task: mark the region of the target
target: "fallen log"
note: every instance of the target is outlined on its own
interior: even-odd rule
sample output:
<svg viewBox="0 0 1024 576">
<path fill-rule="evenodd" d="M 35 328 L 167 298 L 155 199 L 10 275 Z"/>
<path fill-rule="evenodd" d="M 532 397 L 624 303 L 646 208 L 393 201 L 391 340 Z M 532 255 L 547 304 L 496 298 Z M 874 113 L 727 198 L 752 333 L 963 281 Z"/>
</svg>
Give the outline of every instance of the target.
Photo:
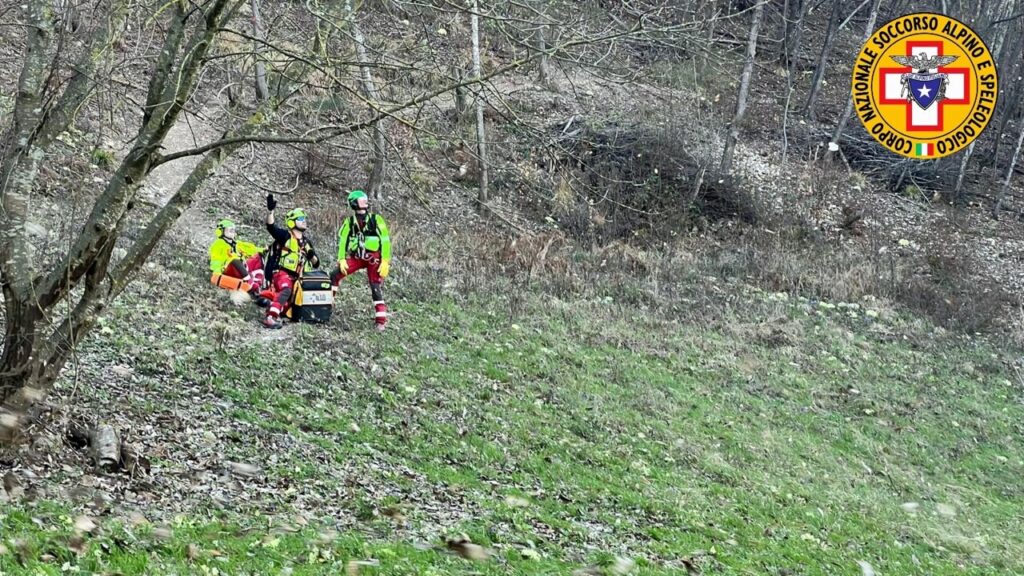
<svg viewBox="0 0 1024 576">
<path fill-rule="evenodd" d="M 103 424 L 96 427 L 91 434 L 90 445 L 94 462 L 99 468 L 109 471 L 115 470 L 119 467 L 121 460 L 121 456 L 120 449 L 121 443 L 117 433 L 113 426 Z"/>
</svg>

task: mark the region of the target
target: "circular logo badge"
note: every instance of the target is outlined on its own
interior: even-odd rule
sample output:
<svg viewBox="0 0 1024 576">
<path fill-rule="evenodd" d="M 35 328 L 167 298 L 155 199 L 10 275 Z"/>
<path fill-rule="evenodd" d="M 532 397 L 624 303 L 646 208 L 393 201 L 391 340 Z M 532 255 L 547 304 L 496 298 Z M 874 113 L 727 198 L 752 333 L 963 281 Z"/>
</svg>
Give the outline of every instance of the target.
<svg viewBox="0 0 1024 576">
<path fill-rule="evenodd" d="M 996 105 L 998 82 L 994 58 L 983 40 L 967 26 L 955 19 L 940 14 L 918 13 L 899 17 L 878 28 L 863 47 L 853 68 L 852 89 L 855 108 L 865 128 L 879 143 L 892 152 L 915 159 L 932 159 L 946 156 L 962 150 L 980 135 L 990 121 Z"/>
</svg>

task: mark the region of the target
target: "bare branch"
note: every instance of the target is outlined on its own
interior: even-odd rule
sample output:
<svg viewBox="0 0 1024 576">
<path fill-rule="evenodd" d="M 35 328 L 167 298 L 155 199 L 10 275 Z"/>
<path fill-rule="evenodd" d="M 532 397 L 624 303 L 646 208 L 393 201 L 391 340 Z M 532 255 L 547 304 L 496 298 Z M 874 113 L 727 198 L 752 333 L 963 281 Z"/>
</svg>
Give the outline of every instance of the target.
<svg viewBox="0 0 1024 576">
<path fill-rule="evenodd" d="M 128 0 L 120 0 L 112 6 L 103 26 L 99 27 L 91 37 L 87 47 L 79 60 L 73 67 L 73 77 L 57 103 L 50 112 L 39 136 L 39 145 L 44 148 L 48 146 L 56 136 L 67 129 L 81 108 L 92 95 L 97 85 L 95 74 L 96 68 L 109 51 L 125 22 L 128 10 Z"/>
<path fill-rule="evenodd" d="M 312 144 L 324 142 L 334 138 L 363 130 L 382 120 L 435 98 L 458 88 L 480 84 L 519 68 L 540 58 L 545 52 L 536 52 L 516 60 L 477 79 L 473 78 L 448 84 L 440 88 L 426 92 L 403 103 L 386 109 L 375 108 L 379 112 L 370 119 L 338 127 L 316 127 L 314 131 L 323 131 L 327 133 L 314 137 L 279 136 L 263 134 L 225 138 L 199 147 L 157 157 L 152 164 L 153 168 L 162 164 L 186 157 L 204 154 L 219 147 L 241 142 L 296 144 Z M 550 49 L 548 54 L 571 47 L 597 43 L 634 34 L 643 28 L 639 22 L 632 29 L 592 38 L 588 38 L 566 42 Z"/>
<path fill-rule="evenodd" d="M 93 207 L 91 214 L 72 248 L 49 274 L 36 280 L 35 290 L 42 308 L 60 301 L 89 268 L 96 257 L 111 238 L 116 236 L 117 223 L 121 220 L 145 177 L 155 167 L 156 149 L 175 122 L 196 84 L 205 56 L 223 20 L 230 16 L 229 6 L 232 0 L 215 0 L 204 16 L 206 27 L 194 37 L 176 74 L 176 83 L 164 86 L 164 99 L 153 108 L 150 120 L 143 125 L 135 145 L 124 160 Z M 235 9 L 242 0 L 233 0 Z"/>
</svg>

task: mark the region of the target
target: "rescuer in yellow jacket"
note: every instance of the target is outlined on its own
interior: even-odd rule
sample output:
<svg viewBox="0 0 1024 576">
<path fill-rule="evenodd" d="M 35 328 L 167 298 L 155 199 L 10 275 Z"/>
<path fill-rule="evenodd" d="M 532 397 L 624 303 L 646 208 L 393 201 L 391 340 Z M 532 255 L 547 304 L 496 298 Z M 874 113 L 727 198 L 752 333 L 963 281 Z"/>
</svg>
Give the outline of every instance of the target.
<svg viewBox="0 0 1024 576">
<path fill-rule="evenodd" d="M 239 279 L 250 286 L 249 293 L 256 297 L 264 283 L 264 269 L 263 250 L 252 243 L 243 241 L 238 239 L 236 226 L 231 220 L 223 219 L 218 222 L 215 231 L 215 239 L 209 248 L 209 265 L 212 273 Z"/>
</svg>

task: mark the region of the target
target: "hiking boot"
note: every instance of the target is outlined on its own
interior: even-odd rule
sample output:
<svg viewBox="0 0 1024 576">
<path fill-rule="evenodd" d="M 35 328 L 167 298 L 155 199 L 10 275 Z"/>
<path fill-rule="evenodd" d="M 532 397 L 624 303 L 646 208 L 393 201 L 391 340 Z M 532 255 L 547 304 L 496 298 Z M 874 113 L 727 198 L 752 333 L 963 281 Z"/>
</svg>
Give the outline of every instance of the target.
<svg viewBox="0 0 1024 576">
<path fill-rule="evenodd" d="M 282 326 L 281 322 L 275 317 L 271 315 L 267 315 L 261 323 L 265 328 L 272 329 L 280 329 Z"/>
<path fill-rule="evenodd" d="M 254 304 L 261 308 L 266 308 L 270 306 L 271 300 L 263 296 L 259 295 L 254 295 Z"/>
</svg>

